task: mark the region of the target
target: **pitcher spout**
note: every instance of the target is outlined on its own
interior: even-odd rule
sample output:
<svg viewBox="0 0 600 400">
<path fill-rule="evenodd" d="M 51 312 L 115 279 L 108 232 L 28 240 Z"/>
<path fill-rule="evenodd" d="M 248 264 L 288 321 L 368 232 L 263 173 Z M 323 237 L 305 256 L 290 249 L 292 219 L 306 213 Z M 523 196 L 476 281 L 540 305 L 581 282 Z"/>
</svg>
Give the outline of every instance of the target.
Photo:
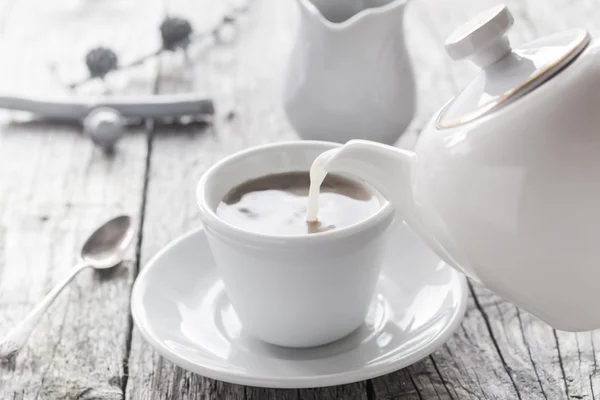
<svg viewBox="0 0 600 400">
<path fill-rule="evenodd" d="M 365 181 L 381 193 L 394 207 L 398 217 L 405 221 L 410 228 L 435 252 L 449 265 L 456 266 L 456 262 L 431 234 L 427 228 L 422 210 L 420 210 L 413 193 L 412 170 L 416 157 L 414 152 L 374 142 L 362 140 L 351 140 L 342 146 L 324 153 L 322 157 L 326 159 L 323 164 L 324 168 L 327 172 L 334 172 L 343 173 L 354 176 Z"/>
<path fill-rule="evenodd" d="M 317 21 L 321 26 L 333 30 L 343 30 L 352 26 L 361 20 L 368 19 L 379 16 L 390 16 L 394 11 L 401 14 L 403 13 L 407 0 L 355 0 L 351 1 L 345 0 L 297 0 L 298 5 L 305 16 Z"/>
</svg>

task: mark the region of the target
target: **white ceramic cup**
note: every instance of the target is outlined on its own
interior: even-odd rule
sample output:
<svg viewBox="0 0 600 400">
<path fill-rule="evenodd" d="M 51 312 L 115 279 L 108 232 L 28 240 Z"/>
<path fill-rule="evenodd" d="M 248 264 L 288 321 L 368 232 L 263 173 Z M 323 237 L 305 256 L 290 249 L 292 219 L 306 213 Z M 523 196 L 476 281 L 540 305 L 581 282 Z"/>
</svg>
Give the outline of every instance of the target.
<svg viewBox="0 0 600 400">
<path fill-rule="evenodd" d="M 211 250 L 232 305 L 246 332 L 263 341 L 277 345 L 291 347 L 308 347 L 322 345 L 344 337 L 358 328 L 366 317 L 383 261 L 387 235 L 395 214 L 391 205 L 368 185 L 364 185 L 379 197 L 382 205 L 379 211 L 361 222 L 341 229 L 307 235 L 281 236 L 262 234 L 243 230 L 220 219 L 215 212 L 217 205 L 230 189 L 248 180 L 270 174 L 297 171 L 308 171 L 314 159 L 323 152 L 340 144 L 316 141 L 294 141 L 261 146 L 242 151 L 222 160 L 210 168 L 200 179 L 196 193 L 201 216 Z"/>
</svg>

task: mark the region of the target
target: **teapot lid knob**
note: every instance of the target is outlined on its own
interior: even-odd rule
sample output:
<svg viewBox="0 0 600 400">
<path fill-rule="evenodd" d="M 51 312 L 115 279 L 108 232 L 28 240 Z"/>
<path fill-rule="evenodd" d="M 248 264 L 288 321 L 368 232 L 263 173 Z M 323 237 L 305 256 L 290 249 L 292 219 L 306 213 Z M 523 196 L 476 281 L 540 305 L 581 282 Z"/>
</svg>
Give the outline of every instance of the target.
<svg viewBox="0 0 600 400">
<path fill-rule="evenodd" d="M 458 60 L 467 58 L 482 68 L 492 64 L 511 52 L 511 48 L 506 34 L 513 24 L 514 20 L 512 15 L 506 5 L 502 4 L 487 10 L 481 13 L 456 30 L 449 36 L 445 42 L 445 47 L 447 52 L 452 59 Z"/>
<path fill-rule="evenodd" d="M 492 113 L 550 81 L 558 72 L 563 70 L 580 55 L 591 41 L 589 33 L 581 28 L 548 35 L 512 48 L 507 37 L 508 30 L 512 27 L 514 20 L 506 5 L 499 5 L 484 11 L 452 33 L 445 42 L 445 47 L 449 56 L 455 60 L 466 59 L 480 67 L 480 71 L 468 85 L 438 113 L 436 128 L 442 129 L 456 127 Z"/>
</svg>

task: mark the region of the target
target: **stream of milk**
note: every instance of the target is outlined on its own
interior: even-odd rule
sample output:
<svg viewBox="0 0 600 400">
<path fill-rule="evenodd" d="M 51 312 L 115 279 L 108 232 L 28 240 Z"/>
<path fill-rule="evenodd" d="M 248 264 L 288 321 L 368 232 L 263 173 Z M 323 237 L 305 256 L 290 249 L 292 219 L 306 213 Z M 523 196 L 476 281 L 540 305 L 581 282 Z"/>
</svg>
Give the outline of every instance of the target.
<svg viewBox="0 0 600 400">
<path fill-rule="evenodd" d="M 310 170 L 310 183 L 308 200 L 307 211 L 307 222 L 313 222 L 318 220 L 319 197 L 320 187 L 324 180 L 327 174 L 325 167 L 326 162 L 331 158 L 330 152 L 325 152 L 317 157 L 312 164 Z"/>
</svg>

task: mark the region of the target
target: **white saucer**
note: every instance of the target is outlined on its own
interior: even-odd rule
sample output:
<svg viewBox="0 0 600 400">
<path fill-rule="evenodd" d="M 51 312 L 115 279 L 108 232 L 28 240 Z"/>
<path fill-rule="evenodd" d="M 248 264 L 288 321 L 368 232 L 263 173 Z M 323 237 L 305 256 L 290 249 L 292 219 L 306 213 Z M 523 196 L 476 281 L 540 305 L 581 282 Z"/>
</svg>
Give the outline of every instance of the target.
<svg viewBox="0 0 600 400">
<path fill-rule="evenodd" d="M 246 335 L 233 310 L 219 278 L 202 229 L 191 232 L 174 241 L 161 251 L 145 266 L 134 285 L 131 304 L 134 321 L 148 343 L 166 359 L 186 369 L 210 378 L 243 385 L 278 388 L 298 388 L 328 386 L 354 382 L 383 375 L 407 366 L 428 355 L 444 342 L 459 325 L 465 312 L 467 293 L 465 278 L 442 262 L 403 224 L 398 224 L 394 229 L 391 245 L 378 286 L 376 296 L 365 324 L 349 336 L 329 345 L 307 349 L 289 349 L 266 344 Z"/>
</svg>

